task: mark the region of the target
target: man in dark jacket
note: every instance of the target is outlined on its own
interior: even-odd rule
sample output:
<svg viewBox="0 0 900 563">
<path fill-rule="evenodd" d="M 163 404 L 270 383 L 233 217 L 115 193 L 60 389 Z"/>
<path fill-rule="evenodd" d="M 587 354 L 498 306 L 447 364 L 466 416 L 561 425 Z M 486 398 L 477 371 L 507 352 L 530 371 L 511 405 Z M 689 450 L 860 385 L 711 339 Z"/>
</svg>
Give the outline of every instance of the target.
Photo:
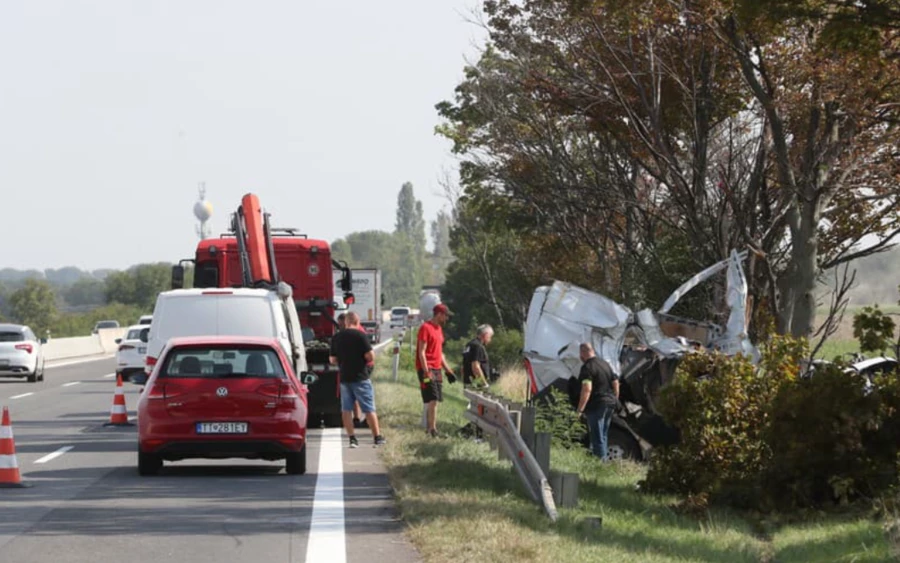
<svg viewBox="0 0 900 563">
<path fill-rule="evenodd" d="M 604 461 L 608 460 L 608 433 L 613 413 L 618 402 L 619 392 L 619 380 L 607 362 L 597 357 L 590 343 L 582 343 L 580 347 L 580 358 L 584 362 L 578 378 L 581 385 L 581 392 L 577 411 L 586 417 L 590 435 L 592 453 Z"/>
<path fill-rule="evenodd" d="M 486 350 L 486 346 L 491 342 L 494 332 L 490 325 L 485 324 L 478 327 L 476 331 L 476 337 L 468 342 L 463 352 L 463 382 L 465 387 L 473 386 L 480 387 L 488 387 L 487 379 L 491 373 L 489 357 Z"/>
</svg>

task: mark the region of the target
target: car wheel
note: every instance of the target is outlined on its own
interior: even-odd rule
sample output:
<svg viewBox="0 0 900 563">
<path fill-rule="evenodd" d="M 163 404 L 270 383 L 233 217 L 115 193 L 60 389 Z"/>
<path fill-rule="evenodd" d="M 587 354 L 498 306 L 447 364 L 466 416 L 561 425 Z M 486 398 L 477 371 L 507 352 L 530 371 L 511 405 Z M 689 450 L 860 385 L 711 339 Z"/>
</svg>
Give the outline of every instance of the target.
<svg viewBox="0 0 900 563">
<path fill-rule="evenodd" d="M 44 381 L 45 375 L 45 365 L 42 361 L 40 376 L 39 380 L 42 382 Z"/>
<path fill-rule="evenodd" d="M 38 378 L 38 371 L 37 366 L 36 364 L 34 372 L 27 375 L 27 380 L 29 383 L 33 383 L 37 382 Z"/>
<path fill-rule="evenodd" d="M 609 460 L 622 460 L 641 461 L 642 457 L 641 449 L 635 438 L 622 429 L 616 428 L 610 428 L 608 436 L 607 452 Z"/>
<path fill-rule="evenodd" d="M 138 452 L 138 471 L 140 475 L 147 476 L 156 475 L 163 466 L 163 461 L 161 457 L 157 455 L 142 452 Z"/>
<path fill-rule="evenodd" d="M 287 474 L 292 475 L 301 475 L 306 473 L 306 447 L 304 445 L 299 452 L 295 452 L 289 453 L 286 457 L 286 464 L 285 469 Z"/>
</svg>

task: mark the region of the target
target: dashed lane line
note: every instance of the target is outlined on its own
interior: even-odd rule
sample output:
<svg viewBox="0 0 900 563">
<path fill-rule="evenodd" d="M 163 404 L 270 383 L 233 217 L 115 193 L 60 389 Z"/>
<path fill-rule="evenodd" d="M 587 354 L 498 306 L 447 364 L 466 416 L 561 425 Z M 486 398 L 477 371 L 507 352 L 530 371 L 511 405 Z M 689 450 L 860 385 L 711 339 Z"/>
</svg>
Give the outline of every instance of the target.
<svg viewBox="0 0 900 563">
<path fill-rule="evenodd" d="M 62 387 L 68 387 L 78 385 L 82 382 L 79 381 L 73 381 L 75 382 L 71 382 L 63 384 Z"/>
<path fill-rule="evenodd" d="M 35 394 L 34 392 L 30 392 L 22 394 L 16 395 L 9 397 L 10 400 L 14 400 L 31 396 Z"/>
<path fill-rule="evenodd" d="M 36 464 L 41 464 L 46 463 L 61 456 L 74 448 L 74 446 L 65 446 L 39 459 L 34 462 Z"/>
</svg>

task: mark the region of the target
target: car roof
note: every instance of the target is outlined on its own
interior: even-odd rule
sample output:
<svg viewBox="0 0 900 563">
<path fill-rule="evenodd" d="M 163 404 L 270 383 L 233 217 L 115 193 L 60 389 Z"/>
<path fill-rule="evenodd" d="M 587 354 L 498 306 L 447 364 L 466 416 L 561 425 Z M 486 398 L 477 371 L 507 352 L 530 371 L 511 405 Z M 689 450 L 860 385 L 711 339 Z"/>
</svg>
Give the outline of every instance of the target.
<svg viewBox="0 0 900 563">
<path fill-rule="evenodd" d="M 857 370 L 863 370 L 878 364 L 887 363 L 897 363 L 897 360 L 893 358 L 883 357 L 877 357 L 864 360 L 853 364 L 852 367 Z"/>
<path fill-rule="evenodd" d="M 149 329 L 149 325 L 148 325 L 134 324 L 136 325 L 131 325 L 127 327 L 126 332 L 129 332 L 133 330 L 142 330 Z"/>
<path fill-rule="evenodd" d="M 187 289 L 179 289 L 166 291 L 159 294 L 160 297 L 189 297 L 207 294 L 213 294 L 217 295 L 230 294 L 248 296 L 264 296 L 276 293 L 270 290 L 259 288 L 189 288 Z"/>
<path fill-rule="evenodd" d="M 139 319 L 143 320 L 144 319 L 152 318 L 154 316 L 151 314 L 140 315 Z"/>
<path fill-rule="evenodd" d="M 169 339 L 167 343 L 167 347 L 184 346 L 211 344 L 233 344 L 240 345 L 244 344 L 257 345 L 267 345 L 277 348 L 281 345 L 277 339 L 270 337 L 236 336 L 221 335 L 217 336 L 208 335 L 210 336 L 198 336 L 176 337 Z"/>
<path fill-rule="evenodd" d="M 10 323 L 0 323 L 0 331 L 9 332 L 25 332 L 27 326 L 23 325 L 19 325 Z"/>
</svg>

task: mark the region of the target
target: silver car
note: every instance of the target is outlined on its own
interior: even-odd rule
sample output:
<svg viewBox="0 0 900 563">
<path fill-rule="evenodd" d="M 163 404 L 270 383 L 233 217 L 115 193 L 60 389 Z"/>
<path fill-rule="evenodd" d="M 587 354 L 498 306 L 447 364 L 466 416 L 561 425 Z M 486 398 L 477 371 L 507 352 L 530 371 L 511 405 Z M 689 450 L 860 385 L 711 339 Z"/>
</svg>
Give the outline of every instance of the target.
<svg viewBox="0 0 900 563">
<path fill-rule="evenodd" d="M 0 324 L 0 377 L 14 377 L 27 378 L 29 382 L 44 381 L 44 357 L 43 346 L 47 339 L 38 339 L 30 328 L 26 326 L 13 324 Z"/>
</svg>

